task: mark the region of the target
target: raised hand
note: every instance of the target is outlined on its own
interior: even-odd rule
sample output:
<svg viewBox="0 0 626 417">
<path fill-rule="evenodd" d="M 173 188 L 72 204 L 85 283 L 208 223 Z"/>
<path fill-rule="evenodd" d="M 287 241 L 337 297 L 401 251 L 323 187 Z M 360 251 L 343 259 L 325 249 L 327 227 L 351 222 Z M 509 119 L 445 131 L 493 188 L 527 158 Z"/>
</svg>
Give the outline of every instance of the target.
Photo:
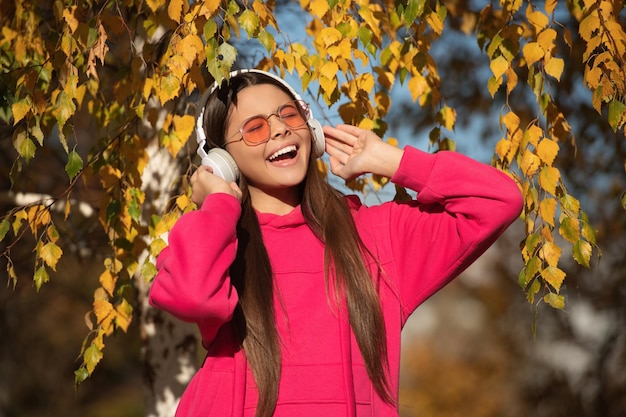
<svg viewBox="0 0 626 417">
<path fill-rule="evenodd" d="M 326 151 L 329 155 L 330 168 L 332 173 L 346 180 L 350 180 L 366 173 L 372 173 L 388 177 L 392 177 L 398 167 L 403 154 L 402 150 L 385 142 L 373 132 L 349 125 L 340 124 L 335 127 L 327 126 L 323 127 L 326 143 Z"/>
</svg>

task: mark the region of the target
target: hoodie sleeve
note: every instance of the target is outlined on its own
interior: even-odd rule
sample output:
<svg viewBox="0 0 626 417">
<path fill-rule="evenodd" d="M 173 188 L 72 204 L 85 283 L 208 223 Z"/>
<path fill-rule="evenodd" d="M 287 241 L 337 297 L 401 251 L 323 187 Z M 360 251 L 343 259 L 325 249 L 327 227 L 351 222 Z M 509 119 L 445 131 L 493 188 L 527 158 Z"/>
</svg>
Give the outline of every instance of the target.
<svg viewBox="0 0 626 417">
<path fill-rule="evenodd" d="M 458 275 L 484 252 L 520 214 L 522 206 L 521 192 L 514 181 L 501 171 L 457 153 L 444 151 L 432 154 L 406 146 L 400 166 L 390 181 L 418 192 L 416 201 L 406 204 L 391 204 L 387 215 L 389 244 L 396 269 L 393 273 L 403 309 L 404 322 L 416 307 Z"/>
<path fill-rule="evenodd" d="M 157 259 L 157 274 L 153 281 L 149 294 L 149 301 L 152 306 L 165 311 L 184 321 L 197 323 L 205 341 L 212 340 L 222 324 L 231 320 L 238 298 L 236 291 L 230 282 L 229 269 L 235 258 L 237 249 L 236 226 L 241 210 L 237 199 L 227 194 L 214 194 L 208 196 L 199 210 L 184 214 L 176 223 L 170 232 L 168 246 L 162 250 Z"/>
</svg>

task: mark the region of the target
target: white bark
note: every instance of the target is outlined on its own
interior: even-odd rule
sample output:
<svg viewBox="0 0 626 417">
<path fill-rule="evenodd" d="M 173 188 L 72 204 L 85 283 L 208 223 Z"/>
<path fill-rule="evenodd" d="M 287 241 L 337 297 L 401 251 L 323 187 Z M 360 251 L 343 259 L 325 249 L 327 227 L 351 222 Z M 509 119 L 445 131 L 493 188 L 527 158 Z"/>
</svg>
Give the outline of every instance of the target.
<svg viewBox="0 0 626 417">
<path fill-rule="evenodd" d="M 195 326 L 183 323 L 168 314 L 150 307 L 147 298 L 149 285 L 138 272 L 135 281 L 138 292 L 140 311 L 140 322 L 144 367 L 144 378 L 146 417 L 172 417 L 183 392 L 197 368 L 197 355 L 198 337 Z M 148 147 L 150 159 L 144 171 L 142 188 L 146 195 L 143 211 L 146 222 L 152 213 L 163 213 L 172 192 L 172 186 L 180 175 L 177 160 L 171 157 L 167 151 L 154 144 Z M 149 255 L 147 250 L 139 257 L 139 265 L 142 265 Z"/>
</svg>

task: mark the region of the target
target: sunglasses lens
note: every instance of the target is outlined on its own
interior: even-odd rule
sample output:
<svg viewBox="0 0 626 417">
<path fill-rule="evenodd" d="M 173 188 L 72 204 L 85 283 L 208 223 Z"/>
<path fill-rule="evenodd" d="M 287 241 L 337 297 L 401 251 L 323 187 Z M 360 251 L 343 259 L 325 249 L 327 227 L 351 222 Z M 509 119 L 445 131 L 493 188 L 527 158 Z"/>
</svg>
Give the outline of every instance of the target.
<svg viewBox="0 0 626 417">
<path fill-rule="evenodd" d="M 279 111 L 280 119 L 288 126 L 294 128 L 302 126 L 306 123 L 305 116 L 308 112 L 308 108 L 304 102 L 293 102 L 285 105 L 281 107 Z"/>
<path fill-rule="evenodd" d="M 270 127 L 267 119 L 261 116 L 247 120 L 242 129 L 242 134 L 244 139 L 248 142 L 254 144 L 262 143 L 268 139 L 270 134 Z"/>
</svg>

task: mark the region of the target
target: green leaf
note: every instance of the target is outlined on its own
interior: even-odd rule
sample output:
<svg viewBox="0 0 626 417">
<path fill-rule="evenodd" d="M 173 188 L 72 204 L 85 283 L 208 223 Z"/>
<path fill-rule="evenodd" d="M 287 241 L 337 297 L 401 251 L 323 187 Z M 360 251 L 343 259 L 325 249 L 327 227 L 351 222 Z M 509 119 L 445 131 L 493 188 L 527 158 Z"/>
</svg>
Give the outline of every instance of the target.
<svg viewBox="0 0 626 417">
<path fill-rule="evenodd" d="M 238 21 L 241 26 L 248 34 L 249 38 L 253 37 L 257 33 L 259 26 L 259 18 L 251 9 L 246 9 L 239 17 Z"/>
<path fill-rule="evenodd" d="M 62 130 L 65 125 L 67 121 L 76 111 L 76 107 L 72 99 L 68 95 L 64 90 L 58 96 L 56 102 L 56 116 L 57 122 L 59 126 L 59 130 Z"/>
<path fill-rule="evenodd" d="M 608 121 L 614 132 L 616 132 L 626 119 L 626 105 L 617 99 L 613 99 L 609 104 L 608 109 Z"/>
<path fill-rule="evenodd" d="M 92 343 L 85 351 L 83 358 L 88 374 L 92 374 L 99 361 L 102 359 L 103 355 L 100 349 L 96 345 Z"/>
<path fill-rule="evenodd" d="M 2 241 L 5 237 L 7 233 L 10 229 L 10 223 L 7 218 L 4 218 L 0 224 L 0 241 Z"/>
<path fill-rule="evenodd" d="M 27 131 L 19 126 L 15 131 L 13 138 L 13 145 L 16 150 L 22 158 L 28 162 L 34 157 L 35 151 L 35 146 L 31 139 L 27 135 Z"/>
<path fill-rule="evenodd" d="M 573 257 L 576 261 L 576 262 L 585 267 L 589 268 L 590 264 L 590 261 L 592 253 L 592 247 L 590 243 L 584 240 L 580 239 L 574 245 L 572 249 L 573 253 Z"/>
<path fill-rule="evenodd" d="M 131 195 L 131 199 L 128 208 L 128 213 L 134 221 L 139 221 L 141 216 L 141 211 L 139 202 L 137 197 L 139 192 L 141 192 L 136 189 L 132 189 L 130 193 Z"/>
<path fill-rule="evenodd" d="M 75 385 L 78 385 L 89 377 L 89 373 L 86 368 L 87 367 L 82 366 L 74 372 L 75 376 Z"/>
<path fill-rule="evenodd" d="M 121 209 L 121 205 L 120 201 L 116 200 L 112 200 L 107 206 L 106 213 L 107 224 L 109 222 L 119 214 Z"/>
<path fill-rule="evenodd" d="M 260 43 L 264 46 L 267 52 L 271 52 L 275 44 L 275 40 L 272 34 L 265 30 L 262 30 L 259 34 L 258 39 Z"/>
<path fill-rule="evenodd" d="M 145 281 L 145 282 L 149 282 L 150 281 L 156 276 L 157 270 L 153 262 L 147 261 L 142 265 L 141 270 L 141 275 Z"/>
<path fill-rule="evenodd" d="M 531 281 L 535 278 L 536 274 L 540 272 L 541 264 L 541 260 L 536 256 L 532 256 L 529 260 L 526 265 L 525 270 L 525 278 L 523 282 L 523 287 L 521 288 L 526 288 Z"/>
<path fill-rule="evenodd" d="M 73 150 L 69 153 L 68 157 L 68 161 L 65 166 L 65 170 L 71 180 L 82 170 L 83 166 L 83 160 L 77 152 Z"/>
<path fill-rule="evenodd" d="M 406 26 L 408 27 L 412 25 L 418 16 L 422 15 L 424 11 L 425 0 L 409 0 L 404 11 L 404 21 Z"/>
<path fill-rule="evenodd" d="M 564 296 L 553 293 L 549 293 L 544 296 L 544 301 L 548 304 L 554 308 L 559 309 L 563 309 L 565 305 L 565 300 Z"/>
<path fill-rule="evenodd" d="M 366 48 L 370 45 L 372 37 L 373 37 L 373 33 L 370 29 L 365 26 L 360 26 L 357 32 L 359 39 L 363 46 Z"/>
<path fill-rule="evenodd" d="M 34 277 L 34 281 L 36 289 L 39 290 L 43 285 L 49 281 L 49 275 L 44 265 L 40 266 L 35 272 Z"/>
<path fill-rule="evenodd" d="M 579 224 L 578 220 L 573 218 L 565 217 L 561 221 L 559 228 L 559 234 L 568 241 L 572 243 L 576 243 L 579 239 L 580 235 L 580 231 Z"/>
</svg>

